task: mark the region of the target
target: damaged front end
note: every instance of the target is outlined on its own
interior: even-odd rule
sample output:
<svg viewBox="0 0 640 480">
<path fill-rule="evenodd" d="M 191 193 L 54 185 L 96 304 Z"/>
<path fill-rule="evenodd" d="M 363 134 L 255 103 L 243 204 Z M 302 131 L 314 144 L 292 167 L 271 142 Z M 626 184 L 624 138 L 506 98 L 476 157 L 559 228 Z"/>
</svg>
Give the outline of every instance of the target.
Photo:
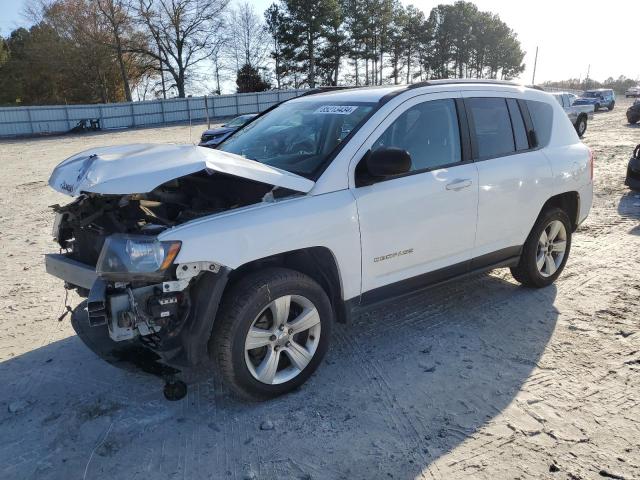
<svg viewBox="0 0 640 480">
<path fill-rule="evenodd" d="M 197 204 L 204 198 L 193 188 L 184 187 L 194 179 L 182 179 L 174 188 L 172 202 L 167 202 L 170 186 L 165 185 L 147 194 L 112 196 L 85 193 L 68 205 L 53 207 L 56 214 L 53 234 L 60 247 L 61 253 L 46 255 L 46 271 L 66 281 L 66 288 L 73 288 L 86 299 L 81 312 L 76 313 L 73 324 L 77 332 L 94 351 L 111 362 L 133 359 L 125 350 L 146 348 L 156 353 L 165 365 L 182 366 L 196 365 L 206 358 L 206 341 L 199 341 L 211 331 L 196 324 L 206 318 L 213 320 L 216 311 L 209 309 L 209 317 L 202 317 L 203 308 L 194 304 L 193 299 L 197 284 L 207 288 L 209 297 L 224 289 L 228 269 L 213 262 L 174 263 L 182 245 L 179 241 L 161 242 L 156 236 L 166 229 L 202 215 L 211 214 L 241 205 L 239 199 L 224 208 L 219 197 L 206 204 Z M 178 194 L 185 189 L 199 201 Z M 97 331 L 105 337 L 102 342 L 98 342 Z"/>
<path fill-rule="evenodd" d="M 160 241 L 158 237 L 161 233 L 190 221 L 308 191 L 314 185 L 311 180 L 234 155 L 193 146 L 169 146 L 136 145 L 101 149 L 76 155 L 61 163 L 54 171 L 48 183 L 56 190 L 77 198 L 66 206 L 54 205 L 55 218 L 53 235 L 60 247 L 60 253 L 45 255 L 46 271 L 65 281 L 66 287 L 75 289 L 86 301 L 74 313 L 72 323 L 77 333 L 90 348 L 108 361 L 130 360 L 142 348 L 163 365 L 180 368 L 197 365 L 207 359 L 207 346 L 216 313 L 230 269 L 211 261 L 180 263 L 179 256 L 182 245 L 180 241 Z M 151 373 L 167 373 L 154 367 Z M 207 258 L 211 252 L 202 252 L 202 258 Z"/>
</svg>

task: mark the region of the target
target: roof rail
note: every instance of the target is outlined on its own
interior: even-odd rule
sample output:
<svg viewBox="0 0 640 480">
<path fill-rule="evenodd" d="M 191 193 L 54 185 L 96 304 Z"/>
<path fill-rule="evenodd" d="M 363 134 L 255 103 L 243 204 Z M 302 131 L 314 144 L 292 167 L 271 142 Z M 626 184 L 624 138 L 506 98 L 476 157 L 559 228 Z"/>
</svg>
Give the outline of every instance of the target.
<svg viewBox="0 0 640 480">
<path fill-rule="evenodd" d="M 354 86 L 323 86 L 319 87 L 316 87 L 307 91 L 297 97 L 306 96 L 323 93 L 340 90 L 346 90 L 348 89 L 359 88 Z"/>
<path fill-rule="evenodd" d="M 512 81 L 491 79 L 459 78 L 454 79 L 437 79 L 424 81 L 409 85 L 407 89 L 411 89 L 429 86 L 443 85 L 452 84 L 452 85 L 459 84 L 492 84 L 505 85 L 520 86 L 521 84 Z"/>
</svg>

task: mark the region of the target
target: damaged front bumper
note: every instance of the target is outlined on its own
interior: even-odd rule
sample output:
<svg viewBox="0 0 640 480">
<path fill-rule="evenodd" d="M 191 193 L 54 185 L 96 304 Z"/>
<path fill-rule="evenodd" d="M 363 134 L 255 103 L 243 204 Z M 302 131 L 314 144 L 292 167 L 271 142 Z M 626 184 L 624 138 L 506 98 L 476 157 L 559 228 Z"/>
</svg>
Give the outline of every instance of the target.
<svg viewBox="0 0 640 480">
<path fill-rule="evenodd" d="M 77 333 L 87 346 L 105 360 L 119 366 L 125 363 L 137 363 L 141 361 L 143 365 L 137 365 L 149 373 L 167 374 L 172 369 L 181 369 L 198 365 L 208 358 L 208 342 L 221 297 L 227 282 L 229 269 L 210 262 L 197 262 L 177 265 L 175 279 L 153 284 L 114 282 L 98 277 L 94 268 L 60 254 L 49 254 L 44 257 L 47 272 L 65 281 L 69 288 L 78 287 L 88 292 L 87 299 L 73 313 L 72 324 Z"/>
<path fill-rule="evenodd" d="M 86 290 L 90 290 L 97 278 L 95 268 L 70 258 L 62 254 L 45 254 L 45 266 L 46 272 L 54 276 L 63 280 L 69 284 Z"/>
</svg>

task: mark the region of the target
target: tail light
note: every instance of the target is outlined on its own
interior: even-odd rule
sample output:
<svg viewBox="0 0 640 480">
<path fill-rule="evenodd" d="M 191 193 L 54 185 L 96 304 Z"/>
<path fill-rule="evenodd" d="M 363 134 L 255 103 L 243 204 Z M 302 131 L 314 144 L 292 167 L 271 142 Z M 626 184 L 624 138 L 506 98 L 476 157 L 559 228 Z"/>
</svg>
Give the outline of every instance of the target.
<svg viewBox="0 0 640 480">
<path fill-rule="evenodd" d="M 594 156 L 593 152 L 590 147 L 589 150 L 589 164 L 590 174 L 590 178 L 593 182 L 594 176 Z"/>
</svg>

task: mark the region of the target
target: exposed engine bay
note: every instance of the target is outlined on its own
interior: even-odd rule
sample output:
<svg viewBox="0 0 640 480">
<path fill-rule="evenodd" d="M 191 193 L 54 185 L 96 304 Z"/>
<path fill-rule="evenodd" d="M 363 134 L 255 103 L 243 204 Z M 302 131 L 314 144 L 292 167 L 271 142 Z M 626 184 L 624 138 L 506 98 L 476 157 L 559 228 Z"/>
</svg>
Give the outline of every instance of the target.
<svg viewBox="0 0 640 480">
<path fill-rule="evenodd" d="M 263 183 L 221 173 L 202 171 L 168 181 L 145 194 L 111 195 L 84 193 L 65 206 L 52 206 L 57 215 L 53 233 L 64 257 L 92 269 L 100 270 L 98 263 L 103 247 L 114 236 L 122 235 L 124 239 L 146 236 L 154 243 L 158 234 L 167 229 L 198 218 L 290 195 L 296 192 Z M 117 343 L 138 338 L 153 349 L 167 351 L 181 348 L 181 333 L 192 311 L 190 285 L 192 280 L 203 272 L 218 273 L 220 266 L 210 263 L 198 262 L 188 264 L 171 265 L 159 277 L 128 275 L 122 278 L 100 274 L 90 288 L 67 282 L 67 288 L 75 288 L 81 296 L 87 297 L 88 322 L 92 326 L 108 325 L 109 337 Z M 136 248 L 147 248 L 138 244 Z"/>
<path fill-rule="evenodd" d="M 95 266 L 106 237 L 114 233 L 129 233 L 155 235 L 170 227 L 201 217 L 257 203 L 263 200 L 274 187 L 266 184 L 228 175 L 217 173 L 213 175 L 203 171 L 166 182 L 147 194 L 118 195 L 84 194 L 71 203 L 64 206 L 54 205 L 53 210 L 62 216 L 55 236 L 62 249 L 72 258 L 83 263 Z M 279 196 L 285 193 L 279 191 Z"/>
</svg>

